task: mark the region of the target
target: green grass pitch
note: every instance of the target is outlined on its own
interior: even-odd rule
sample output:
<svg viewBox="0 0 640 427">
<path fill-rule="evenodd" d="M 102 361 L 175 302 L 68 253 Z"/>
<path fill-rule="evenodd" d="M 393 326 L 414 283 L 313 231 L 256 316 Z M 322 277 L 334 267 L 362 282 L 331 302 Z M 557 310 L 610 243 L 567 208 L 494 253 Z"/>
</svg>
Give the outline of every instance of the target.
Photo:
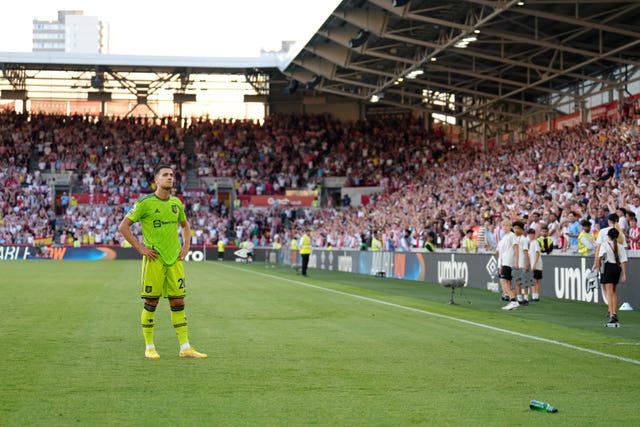
<svg viewBox="0 0 640 427">
<path fill-rule="evenodd" d="M 162 359 L 146 360 L 140 325 L 139 262 L 4 261 L 1 269 L 4 298 L 0 331 L 0 426 L 132 425 L 283 426 L 533 425 L 633 425 L 639 416 L 636 396 L 640 379 L 640 314 L 636 311 L 620 313 L 621 329 L 604 328 L 606 306 L 544 299 L 540 303 L 505 313 L 496 294 L 474 289 L 456 290 L 456 305 L 448 305 L 449 290 L 437 285 L 313 270 L 308 278 L 297 277 L 291 268 L 211 262 L 187 264 L 187 313 L 191 344 L 210 355 L 206 360 L 179 360 L 176 334 L 171 326 L 167 301 L 161 301 L 156 317 L 156 345 Z M 546 400 L 560 409 L 556 415 L 533 412 L 527 407 L 530 399 Z"/>
</svg>

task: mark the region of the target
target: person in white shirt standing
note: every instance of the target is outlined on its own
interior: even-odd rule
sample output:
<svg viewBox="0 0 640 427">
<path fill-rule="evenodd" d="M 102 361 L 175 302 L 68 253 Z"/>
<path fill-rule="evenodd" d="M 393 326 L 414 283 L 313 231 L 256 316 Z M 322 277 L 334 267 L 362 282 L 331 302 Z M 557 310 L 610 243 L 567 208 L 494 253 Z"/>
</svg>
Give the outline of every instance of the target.
<svg viewBox="0 0 640 427">
<path fill-rule="evenodd" d="M 626 282 L 626 276 L 627 254 L 623 245 L 618 243 L 620 233 L 617 229 L 612 227 L 607 232 L 607 240 L 604 244 L 600 245 L 599 251 L 596 257 L 596 267 L 601 273 L 601 282 L 608 305 L 609 321 L 604 325 L 607 327 L 620 327 L 617 315 L 617 285 L 622 284 Z"/>
<path fill-rule="evenodd" d="M 525 224 L 520 221 L 513 222 L 513 230 L 517 238 L 517 242 L 518 248 L 516 253 L 517 261 L 517 266 L 514 271 L 515 290 L 517 301 L 520 306 L 528 306 L 528 293 L 529 285 L 528 280 L 529 270 L 529 257 L 528 250 L 529 242 L 524 230 Z"/>
<path fill-rule="evenodd" d="M 512 310 L 518 308 L 519 304 L 515 298 L 515 294 L 512 288 L 513 269 L 518 267 L 518 261 L 516 255 L 518 252 L 518 245 L 517 238 L 511 229 L 512 225 L 510 219 L 504 219 L 500 224 L 502 230 L 505 234 L 500 240 L 496 253 L 498 259 L 500 283 L 503 293 L 509 296 L 509 303 L 501 308 L 504 310 Z"/>
<path fill-rule="evenodd" d="M 540 286 L 543 275 L 543 261 L 541 255 L 542 252 L 540 244 L 536 238 L 536 234 L 534 229 L 529 229 L 527 233 L 529 240 L 529 256 L 530 266 L 532 273 L 533 286 L 532 293 L 532 302 L 538 302 L 540 297 Z"/>
<path fill-rule="evenodd" d="M 619 215 L 613 213 L 608 216 L 607 220 L 609 226 L 604 228 L 600 230 L 597 237 L 595 241 L 595 245 L 596 245 L 594 262 L 592 270 L 599 270 L 598 265 L 598 260 L 601 248 L 608 240 L 608 234 L 609 230 L 614 229 L 618 230 L 618 236 L 616 240 L 619 246 L 626 247 L 626 240 L 624 235 L 618 223 L 619 219 Z"/>
</svg>

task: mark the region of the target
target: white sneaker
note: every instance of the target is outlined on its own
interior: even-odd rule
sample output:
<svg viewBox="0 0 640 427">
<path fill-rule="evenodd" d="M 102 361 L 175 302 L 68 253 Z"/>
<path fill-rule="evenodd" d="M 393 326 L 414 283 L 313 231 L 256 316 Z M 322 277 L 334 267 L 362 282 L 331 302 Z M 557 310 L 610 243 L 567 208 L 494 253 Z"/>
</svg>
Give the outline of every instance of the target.
<svg viewBox="0 0 640 427">
<path fill-rule="evenodd" d="M 503 310 L 512 310 L 517 308 L 521 305 L 517 302 L 519 301 L 510 301 L 508 304 L 502 307 Z"/>
</svg>

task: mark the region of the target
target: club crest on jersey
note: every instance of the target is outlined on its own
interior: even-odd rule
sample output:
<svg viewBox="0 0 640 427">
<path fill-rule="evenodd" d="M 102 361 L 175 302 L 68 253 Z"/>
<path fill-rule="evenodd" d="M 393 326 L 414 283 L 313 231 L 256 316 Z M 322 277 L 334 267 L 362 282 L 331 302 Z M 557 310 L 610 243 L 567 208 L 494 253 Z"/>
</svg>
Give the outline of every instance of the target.
<svg viewBox="0 0 640 427">
<path fill-rule="evenodd" d="M 177 205 L 171 205 L 171 209 L 174 214 L 177 214 L 178 213 L 178 209 Z"/>
</svg>

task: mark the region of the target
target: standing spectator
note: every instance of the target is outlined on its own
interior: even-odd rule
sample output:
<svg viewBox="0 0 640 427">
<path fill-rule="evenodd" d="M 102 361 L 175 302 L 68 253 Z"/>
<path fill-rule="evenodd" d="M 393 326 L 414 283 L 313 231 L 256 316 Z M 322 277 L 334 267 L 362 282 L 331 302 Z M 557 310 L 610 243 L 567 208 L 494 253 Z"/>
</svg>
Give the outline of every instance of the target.
<svg viewBox="0 0 640 427">
<path fill-rule="evenodd" d="M 617 241 L 620 246 L 626 247 L 626 241 L 623 234 L 622 234 L 618 224 L 619 218 L 616 213 L 611 213 L 608 217 L 608 227 L 604 228 L 600 231 L 596 240 L 596 248 L 595 253 L 596 257 L 594 260 L 594 270 L 595 268 L 595 261 L 597 261 L 598 255 L 600 251 L 601 246 L 607 242 L 607 234 L 610 229 L 614 228 L 618 230 L 618 234 Z"/>
<path fill-rule="evenodd" d="M 309 258 L 312 251 L 312 247 L 310 235 L 310 229 L 306 229 L 302 236 L 300 240 L 301 269 L 302 276 L 307 277 L 307 271 L 309 262 Z"/>
<path fill-rule="evenodd" d="M 520 221 L 513 222 L 513 230 L 516 236 L 517 241 L 516 260 L 516 267 L 514 268 L 513 279 L 515 282 L 515 292 L 518 303 L 522 306 L 528 306 L 528 285 L 527 278 L 529 274 L 529 262 L 528 245 L 529 241 L 526 234 L 525 235 L 524 223 Z"/>
<path fill-rule="evenodd" d="M 531 220 L 528 228 L 535 229 L 533 230 L 538 234 L 542 225 L 540 221 L 540 216 L 539 212 L 533 212 L 531 215 Z"/>
<path fill-rule="evenodd" d="M 548 236 L 552 239 L 553 243 L 553 248 L 558 249 L 562 248 L 561 233 L 561 227 L 557 215 L 553 212 L 549 214 L 549 221 L 547 226 Z"/>
<path fill-rule="evenodd" d="M 573 253 L 578 252 L 578 237 L 580 233 L 581 228 L 578 216 L 575 212 L 570 212 L 568 216 L 568 230 L 566 235 L 569 239 L 569 248 Z"/>
<path fill-rule="evenodd" d="M 516 236 L 511 229 L 512 225 L 510 219 L 504 219 L 500 224 L 504 234 L 499 243 L 497 248 L 496 255 L 498 259 L 500 283 L 504 294 L 508 295 L 509 303 L 501 308 L 504 310 L 512 310 L 518 308 L 520 304 L 516 300 L 514 292 L 512 288 L 513 273 L 513 269 L 518 267 L 517 255 L 519 250 Z"/>
<path fill-rule="evenodd" d="M 636 215 L 632 213 L 630 216 L 629 223 L 630 224 L 628 234 L 628 244 L 630 250 L 640 250 L 640 228 L 637 223 L 637 219 Z"/>
<path fill-rule="evenodd" d="M 591 222 L 585 219 L 580 222 L 581 227 L 581 231 L 578 237 L 578 255 L 585 257 L 590 256 L 594 254 L 595 246 L 595 239 L 591 231 Z"/>
<path fill-rule="evenodd" d="M 627 221 L 627 209 L 621 207 L 616 208 L 616 213 L 619 217 L 619 225 L 620 229 L 619 231 L 623 233 L 623 234 L 627 232 L 629 225 Z"/>
<path fill-rule="evenodd" d="M 477 251 L 477 247 L 476 243 L 473 239 L 473 230 L 469 228 L 466 232 L 465 236 L 462 241 L 462 246 L 463 250 L 467 253 L 476 253 Z"/>
<path fill-rule="evenodd" d="M 479 236 L 484 228 L 485 232 L 484 244 L 479 237 L 478 242 L 478 247 L 483 250 L 488 251 L 495 249 L 497 245 L 494 234 L 494 228 L 500 228 L 493 225 L 491 220 L 484 220 L 484 226 L 480 228 Z"/>
<path fill-rule="evenodd" d="M 386 242 L 386 249 L 392 252 L 396 251 L 395 250 L 394 235 L 394 231 L 390 232 Z"/>
<path fill-rule="evenodd" d="M 410 249 L 410 237 L 411 231 L 407 229 L 407 230 L 404 231 L 404 233 L 399 242 L 399 247 L 400 251 L 404 252 L 408 252 Z"/>
<path fill-rule="evenodd" d="M 247 235 L 246 239 L 241 243 L 241 248 L 245 249 L 247 258 L 246 258 L 248 263 L 252 263 L 253 261 L 253 254 L 254 246 L 255 246 L 250 236 Z"/>
<path fill-rule="evenodd" d="M 432 232 L 428 232 L 426 236 L 426 240 L 424 244 L 424 249 L 429 252 L 435 252 L 436 246 L 434 243 L 435 233 Z"/>
<path fill-rule="evenodd" d="M 535 230 L 529 229 L 527 233 L 529 240 L 529 256 L 530 266 L 532 273 L 533 284 L 532 295 L 532 302 L 538 302 L 540 298 L 540 288 L 541 280 L 543 277 L 543 262 L 541 254 L 541 248 L 539 242 L 536 238 Z"/>
<path fill-rule="evenodd" d="M 70 199 L 68 193 L 64 191 L 60 198 L 61 208 L 61 212 L 63 215 L 65 214 L 67 209 L 69 206 Z"/>
<path fill-rule="evenodd" d="M 592 216 L 595 224 L 597 224 L 598 229 L 601 230 L 607 227 L 608 226 L 607 219 L 607 214 L 604 208 L 603 209 L 602 207 L 598 209 L 596 214 Z"/>
<path fill-rule="evenodd" d="M 291 238 L 289 245 L 291 254 L 291 266 L 295 268 L 297 273 L 298 269 L 297 271 L 298 264 L 298 260 L 297 258 L 299 245 L 298 242 L 298 238 L 297 234 L 294 234 Z"/>
<path fill-rule="evenodd" d="M 549 231 L 547 226 L 542 226 L 540 230 L 540 235 L 537 240 L 541 249 L 541 253 L 546 254 L 552 254 L 554 246 L 553 240 L 549 236 Z"/>
<path fill-rule="evenodd" d="M 601 245 L 598 255 L 596 257 L 596 266 L 597 270 L 601 271 L 601 281 L 608 304 L 608 309 L 609 321 L 604 325 L 607 327 L 620 327 L 617 315 L 617 285 L 626 283 L 626 274 L 627 254 L 624 246 L 618 244 L 619 232 L 616 228 L 610 228 L 607 232 L 607 241 Z"/>
<path fill-rule="evenodd" d="M 224 261 L 225 244 L 223 235 L 219 235 L 219 237 L 217 243 L 218 261 Z"/>
<path fill-rule="evenodd" d="M 374 251 L 381 251 L 382 249 L 382 243 L 379 231 L 375 231 L 371 242 L 371 250 Z"/>
</svg>

